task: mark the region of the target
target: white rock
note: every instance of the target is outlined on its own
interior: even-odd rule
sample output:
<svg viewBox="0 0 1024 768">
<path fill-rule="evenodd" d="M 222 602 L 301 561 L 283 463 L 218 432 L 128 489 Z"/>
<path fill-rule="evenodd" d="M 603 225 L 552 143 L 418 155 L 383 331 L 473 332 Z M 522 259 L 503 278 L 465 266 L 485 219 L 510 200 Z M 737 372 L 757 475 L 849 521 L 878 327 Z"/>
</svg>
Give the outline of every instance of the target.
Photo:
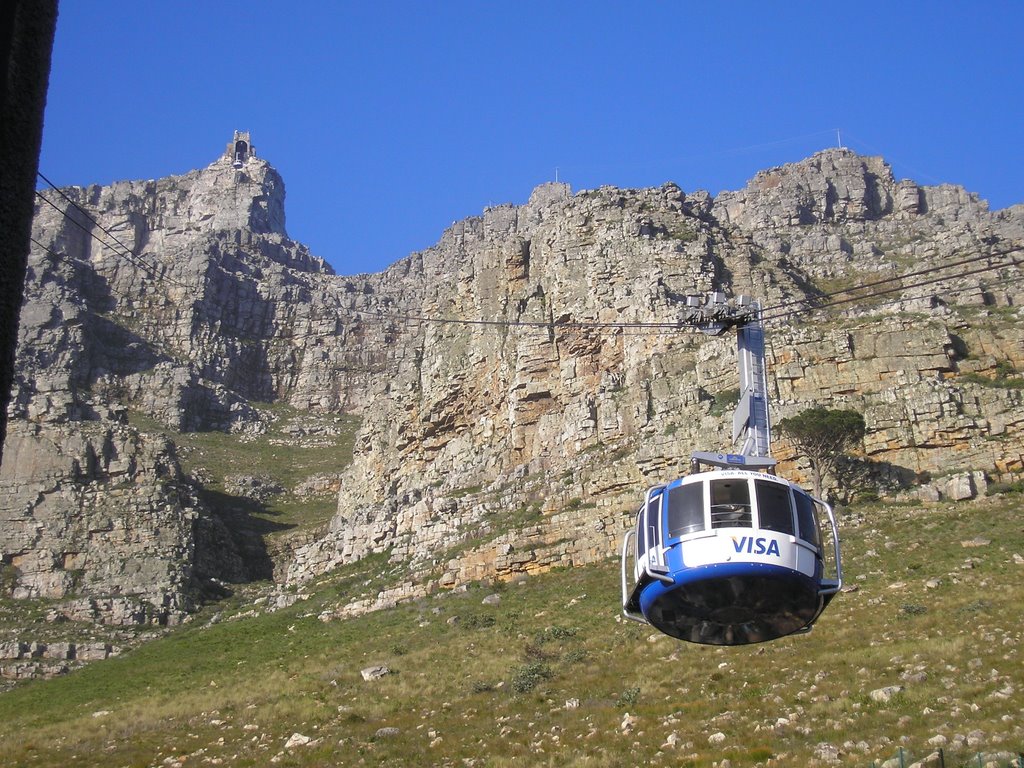
<svg viewBox="0 0 1024 768">
<path fill-rule="evenodd" d="M 841 753 L 839 748 L 835 745 L 828 743 L 820 743 L 815 747 L 814 755 L 819 759 L 828 762 L 839 762 Z"/>
<path fill-rule="evenodd" d="M 872 690 L 869 694 L 870 698 L 874 701 L 882 703 L 888 703 L 897 695 L 905 690 L 904 686 L 897 685 L 893 686 L 888 686 L 878 689 Z"/>
<path fill-rule="evenodd" d="M 966 500 L 975 498 L 978 494 L 978 490 L 975 484 L 973 475 L 970 473 L 963 473 L 950 477 L 942 487 L 942 493 L 948 498 L 954 500 Z"/>
<path fill-rule="evenodd" d="M 285 749 L 291 749 L 298 746 L 303 746 L 309 744 L 312 738 L 296 732 L 291 735 L 285 744 Z"/>
<path fill-rule="evenodd" d="M 937 750 L 921 760 L 911 764 L 910 768 L 941 768 L 944 764 L 943 757 Z"/>
<path fill-rule="evenodd" d="M 989 546 L 991 544 L 991 540 L 978 535 L 976 538 L 961 541 L 961 546 L 964 548 L 976 548 Z"/>
<path fill-rule="evenodd" d="M 391 673 L 391 671 L 386 665 L 375 665 L 373 666 L 362 669 L 360 673 L 364 681 L 372 681 L 377 680 Z"/>
</svg>

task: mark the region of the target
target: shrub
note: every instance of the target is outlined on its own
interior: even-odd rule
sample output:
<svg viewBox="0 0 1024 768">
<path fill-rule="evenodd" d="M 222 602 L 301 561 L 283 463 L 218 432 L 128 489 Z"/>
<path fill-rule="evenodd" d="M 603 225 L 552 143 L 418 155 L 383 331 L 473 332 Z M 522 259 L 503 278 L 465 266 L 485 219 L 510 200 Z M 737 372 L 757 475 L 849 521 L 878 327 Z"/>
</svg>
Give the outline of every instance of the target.
<svg viewBox="0 0 1024 768">
<path fill-rule="evenodd" d="M 537 634 L 535 638 L 535 644 L 540 645 L 553 640 L 562 640 L 572 638 L 578 633 L 578 629 L 573 627 L 562 627 L 552 626 L 546 628 Z"/>
<path fill-rule="evenodd" d="M 512 677 L 511 685 L 514 692 L 519 693 L 525 693 L 532 690 L 543 681 L 550 679 L 553 675 L 551 668 L 545 663 L 537 661 L 529 663 L 519 668 Z"/>
<path fill-rule="evenodd" d="M 563 656 L 563 660 L 567 663 L 580 663 L 586 661 L 588 657 L 587 652 L 582 648 L 573 648 L 565 653 Z"/>
<path fill-rule="evenodd" d="M 720 416 L 736 406 L 739 401 L 740 395 L 740 391 L 738 387 L 713 394 L 713 402 L 711 408 L 711 415 L 716 416 Z"/>
<path fill-rule="evenodd" d="M 991 608 L 991 603 L 984 599 L 978 599 L 963 606 L 959 609 L 959 613 L 964 614 L 969 614 L 981 612 L 985 612 Z"/>
<path fill-rule="evenodd" d="M 496 622 L 495 617 L 490 615 L 471 615 L 464 618 L 460 623 L 463 628 L 469 630 L 492 627 Z"/>
<path fill-rule="evenodd" d="M 526 658 L 540 661 L 544 661 L 552 658 L 552 654 L 546 651 L 542 646 L 535 643 L 528 643 L 524 649 L 524 654 Z"/>
<path fill-rule="evenodd" d="M 1017 376 L 1009 376 L 1003 371 L 999 371 L 997 367 L 996 376 L 992 378 L 979 373 L 969 372 L 960 375 L 959 379 L 964 382 L 972 383 L 981 386 L 989 388 L 1010 389 L 1019 389 L 1024 388 L 1024 379 Z"/>
<path fill-rule="evenodd" d="M 877 490 L 868 488 L 855 490 L 854 494 L 853 503 L 860 504 L 871 504 L 878 503 L 881 499 L 880 495 Z"/>
<path fill-rule="evenodd" d="M 996 378 L 1001 380 L 1011 377 L 1016 376 L 1017 372 L 1013 364 L 1008 360 L 1003 360 L 996 363 L 995 370 Z"/>
<path fill-rule="evenodd" d="M 631 707 L 635 705 L 639 699 L 640 695 L 640 690 L 639 686 L 633 686 L 624 690 L 619 696 L 617 706 L 622 707 Z"/>
<path fill-rule="evenodd" d="M 1010 483 L 1002 482 L 990 483 L 986 491 L 986 495 L 1011 494 L 1017 494 L 1024 493 L 1024 481 L 1017 481 Z"/>
</svg>

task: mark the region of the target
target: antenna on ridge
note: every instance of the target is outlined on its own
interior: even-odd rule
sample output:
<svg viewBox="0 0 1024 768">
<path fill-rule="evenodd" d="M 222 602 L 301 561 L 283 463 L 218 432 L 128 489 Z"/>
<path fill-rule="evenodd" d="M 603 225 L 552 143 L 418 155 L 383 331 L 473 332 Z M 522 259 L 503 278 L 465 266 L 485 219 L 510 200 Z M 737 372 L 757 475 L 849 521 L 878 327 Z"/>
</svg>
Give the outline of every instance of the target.
<svg viewBox="0 0 1024 768">
<path fill-rule="evenodd" d="M 839 128 L 836 129 L 837 137 L 837 144 L 838 148 L 842 149 L 844 148 L 841 139 L 841 133 Z"/>
</svg>

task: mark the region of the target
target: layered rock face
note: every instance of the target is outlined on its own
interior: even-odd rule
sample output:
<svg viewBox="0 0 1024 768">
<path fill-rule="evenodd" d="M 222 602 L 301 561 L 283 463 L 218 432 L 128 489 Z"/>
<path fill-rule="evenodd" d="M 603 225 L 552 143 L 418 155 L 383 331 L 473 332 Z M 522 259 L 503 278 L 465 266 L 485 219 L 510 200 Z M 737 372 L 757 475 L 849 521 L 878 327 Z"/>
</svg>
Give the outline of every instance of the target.
<svg viewBox="0 0 1024 768">
<path fill-rule="evenodd" d="M 127 595 L 165 616 L 180 615 L 203 579 L 245 580 L 246 560 L 178 467 L 172 443 L 128 426 L 125 415 L 142 414 L 172 430 L 260 431 L 263 418 L 252 402 L 283 401 L 302 409 L 359 413 L 364 421 L 328 533 L 297 551 L 287 578 L 298 583 L 376 551 L 410 564 L 410 579 L 352 611 L 446 586 L 610 557 L 645 486 L 683 470 L 691 451 L 728 448 L 731 411 L 728 392 L 737 386 L 734 339 L 644 325 L 681 318 L 687 293 L 715 290 L 757 296 L 766 306 L 770 379 L 776 419 L 817 404 L 863 411 L 875 484 L 894 493 L 932 475 L 966 472 L 1004 481 L 1024 472 L 1021 391 L 1002 380 L 1024 368 L 1019 265 L 1004 266 L 1024 233 L 1024 208 L 990 213 L 982 201 L 958 188 L 898 183 L 882 160 L 831 149 L 798 164 L 762 172 L 739 192 L 686 194 L 673 183 L 654 189 L 572 191 L 562 183 L 540 186 L 524 206 L 500 206 L 450 227 L 437 244 L 376 275 L 341 278 L 285 234 L 283 183 L 270 166 L 250 154 L 239 164 L 230 152 L 203 171 L 158 181 L 63 190 L 89 217 L 50 191 L 60 210 L 40 204 L 29 278 L 9 441 L 0 482 L 0 531 L 16 594 L 101 601 Z M 832 311 L 792 314 L 835 290 L 865 285 L 861 297 Z M 775 449 L 794 480 L 801 478 L 800 458 L 782 442 Z M 915 272 L 884 296 L 871 283 Z"/>
<path fill-rule="evenodd" d="M 284 227 L 284 185 L 278 173 L 251 153 L 239 169 L 228 154 L 203 170 L 163 180 L 45 191 L 38 203 L 24 304 L 5 458 L 0 476 L 0 526 L 3 561 L 16 597 L 64 599 L 66 616 L 93 616 L 112 623 L 175 623 L 188 611 L 207 580 L 244 581 L 253 576 L 231 535 L 199 500 L 197 482 L 182 475 L 172 441 L 128 426 L 131 415 L 172 431 L 223 430 L 243 435 L 263 430 L 265 417 L 250 404 L 287 398 L 305 408 L 356 409 L 371 401 L 390 349 L 385 325 L 355 321 L 343 307 L 360 301 L 356 282 L 337 280 L 323 261 L 288 239 Z M 360 341 L 378 337 L 371 353 Z"/>
<path fill-rule="evenodd" d="M 190 608 L 189 581 L 196 553 L 197 501 L 181 481 L 171 444 L 165 439 L 143 436 L 122 426 L 90 422 L 75 427 L 51 428 L 38 424 L 27 427 L 21 422 L 7 443 L 13 454 L 4 463 L 4 562 L 17 572 L 13 598 L 74 598 L 62 606 L 63 617 L 119 624 L 174 623 Z"/>
<path fill-rule="evenodd" d="M 994 478 L 1018 477 L 1023 468 L 1020 436 L 1024 420 L 1020 389 L 962 378 L 962 372 L 992 377 L 1000 364 L 1018 372 L 1022 367 L 1019 265 L 977 271 L 1019 255 L 1021 208 L 992 215 L 978 198 L 954 187 L 929 188 L 895 180 L 883 160 L 832 149 L 798 164 L 761 172 L 740 192 L 686 195 L 674 185 L 644 190 L 601 189 L 570 195 L 567 187 L 542 186 L 526 206 L 495 208 L 448 231 L 437 246 L 400 264 L 384 275 L 412 274 L 424 287 L 421 313 L 428 318 L 487 319 L 505 323 L 495 326 L 423 322 L 410 341 L 422 350 L 398 368 L 390 391 L 367 416 L 361 450 L 342 490 L 329 536 L 300 552 L 290 575 L 298 581 L 373 551 L 420 562 L 432 581 L 409 583 L 376 603 L 460 582 L 610 557 L 644 487 L 681 472 L 692 450 L 728 448 L 732 413 L 718 404 L 737 383 L 734 340 L 635 327 L 675 319 L 685 293 L 715 289 L 763 298 L 769 337 L 768 360 L 776 419 L 814 405 L 862 410 L 870 427 L 865 446 L 876 484 L 891 492 L 922 484 L 928 476 L 982 469 Z M 869 286 L 837 312 L 792 315 L 811 299 L 858 284 Z M 784 442 L 775 448 L 793 479 L 804 477 L 798 458 Z M 436 556 L 458 542 L 469 543 L 469 551 L 447 561 Z M 573 323 L 624 323 L 622 328 L 558 328 Z M 510 520 L 526 526 L 500 536 Z M 917 274 L 900 282 L 880 282 L 904 273 Z"/>
</svg>

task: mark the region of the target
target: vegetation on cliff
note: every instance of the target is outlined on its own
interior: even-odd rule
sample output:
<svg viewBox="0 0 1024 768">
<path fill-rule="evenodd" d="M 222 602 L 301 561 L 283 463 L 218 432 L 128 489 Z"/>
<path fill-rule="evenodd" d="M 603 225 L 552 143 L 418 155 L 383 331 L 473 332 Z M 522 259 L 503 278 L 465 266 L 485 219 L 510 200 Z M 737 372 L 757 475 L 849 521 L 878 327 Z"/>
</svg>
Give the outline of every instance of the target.
<svg viewBox="0 0 1024 768">
<path fill-rule="evenodd" d="M 853 410 L 817 407 L 802 411 L 796 415 L 782 419 L 777 426 L 778 431 L 787 436 L 810 464 L 812 485 L 815 495 L 821 497 L 823 493 L 823 481 L 826 476 L 834 482 L 834 487 L 841 488 L 848 496 L 852 490 L 844 487 L 846 478 L 839 475 L 838 471 L 849 450 L 856 449 L 863 439 L 866 431 L 863 415 Z"/>
</svg>

